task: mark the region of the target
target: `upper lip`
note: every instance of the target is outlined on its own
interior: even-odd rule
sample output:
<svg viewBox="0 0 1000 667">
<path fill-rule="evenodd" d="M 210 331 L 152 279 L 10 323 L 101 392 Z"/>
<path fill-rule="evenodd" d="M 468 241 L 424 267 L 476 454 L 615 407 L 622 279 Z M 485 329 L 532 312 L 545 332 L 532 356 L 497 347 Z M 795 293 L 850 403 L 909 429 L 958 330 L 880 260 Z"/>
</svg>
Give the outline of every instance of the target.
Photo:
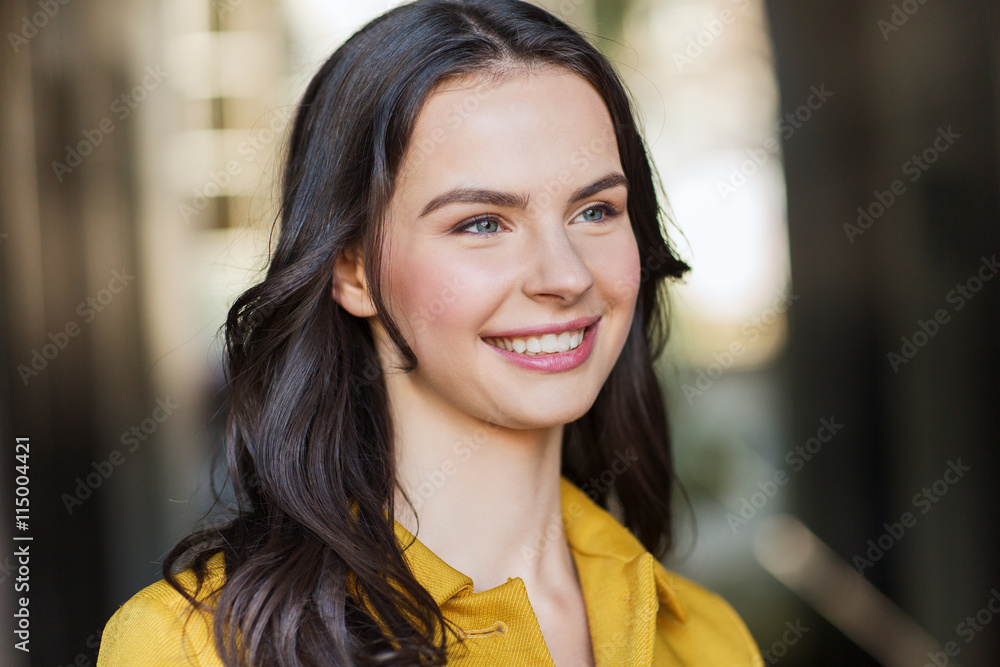
<svg viewBox="0 0 1000 667">
<path fill-rule="evenodd" d="M 601 318 L 599 314 L 598 316 L 583 317 L 572 320 L 568 322 L 536 326 L 519 329 L 502 331 L 483 335 L 482 338 L 520 338 L 536 336 L 540 336 L 546 334 L 573 331 L 586 328 Z"/>
</svg>

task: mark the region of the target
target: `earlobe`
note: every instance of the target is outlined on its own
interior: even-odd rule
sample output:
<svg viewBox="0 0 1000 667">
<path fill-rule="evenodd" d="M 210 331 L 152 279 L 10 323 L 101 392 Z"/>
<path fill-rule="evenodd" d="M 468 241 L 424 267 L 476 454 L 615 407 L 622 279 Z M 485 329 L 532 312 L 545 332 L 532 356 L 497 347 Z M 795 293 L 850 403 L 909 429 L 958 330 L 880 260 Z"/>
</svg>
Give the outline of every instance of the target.
<svg viewBox="0 0 1000 667">
<path fill-rule="evenodd" d="M 345 310 L 358 317 L 369 317 L 376 314 L 375 308 L 370 296 L 364 270 L 364 255 L 353 247 L 344 249 L 337 258 L 331 289 L 332 296 Z"/>
</svg>

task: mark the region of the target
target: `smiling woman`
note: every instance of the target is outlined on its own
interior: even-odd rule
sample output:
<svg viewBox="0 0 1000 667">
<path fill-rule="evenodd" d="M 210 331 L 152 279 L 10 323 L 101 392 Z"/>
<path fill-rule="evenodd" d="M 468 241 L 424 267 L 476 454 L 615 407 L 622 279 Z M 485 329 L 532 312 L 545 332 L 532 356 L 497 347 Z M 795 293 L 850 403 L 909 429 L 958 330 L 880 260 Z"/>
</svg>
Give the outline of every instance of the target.
<svg viewBox="0 0 1000 667">
<path fill-rule="evenodd" d="M 723 599 L 663 568 L 658 561 L 670 548 L 673 481 L 668 420 L 652 364 L 666 342 L 664 282 L 687 271 L 664 238 L 653 175 L 625 90 L 610 63 L 582 36 L 543 9 L 518 1 L 419 0 L 384 13 L 355 34 L 320 68 L 299 105 L 286 162 L 280 236 L 266 278 L 235 301 L 226 325 L 228 395 L 225 455 L 238 505 L 222 528 L 206 528 L 183 539 L 163 562 L 164 579 L 135 595 L 112 617 L 104 634 L 99 664 L 324 665 L 588 665 L 761 664 L 759 652 L 740 618 Z"/>
</svg>

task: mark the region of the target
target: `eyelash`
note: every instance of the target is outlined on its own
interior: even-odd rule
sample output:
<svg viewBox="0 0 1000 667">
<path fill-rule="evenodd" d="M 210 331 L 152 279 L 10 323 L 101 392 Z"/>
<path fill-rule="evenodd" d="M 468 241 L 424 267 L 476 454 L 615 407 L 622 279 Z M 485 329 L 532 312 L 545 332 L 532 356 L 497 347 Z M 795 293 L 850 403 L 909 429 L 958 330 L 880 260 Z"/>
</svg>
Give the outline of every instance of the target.
<svg viewBox="0 0 1000 667">
<path fill-rule="evenodd" d="M 496 221 L 499 225 L 500 221 L 495 215 L 482 215 L 471 219 L 462 223 L 455 229 L 458 233 L 481 236 L 488 236 L 499 234 L 499 231 L 489 232 L 464 232 L 469 227 L 485 221 Z M 603 212 L 605 216 L 600 220 L 586 222 L 594 222 L 598 224 L 605 224 L 611 220 L 616 218 L 623 212 L 618 208 L 606 202 L 601 202 L 590 206 L 582 211 L 585 212 L 592 210 L 599 210 Z"/>
</svg>

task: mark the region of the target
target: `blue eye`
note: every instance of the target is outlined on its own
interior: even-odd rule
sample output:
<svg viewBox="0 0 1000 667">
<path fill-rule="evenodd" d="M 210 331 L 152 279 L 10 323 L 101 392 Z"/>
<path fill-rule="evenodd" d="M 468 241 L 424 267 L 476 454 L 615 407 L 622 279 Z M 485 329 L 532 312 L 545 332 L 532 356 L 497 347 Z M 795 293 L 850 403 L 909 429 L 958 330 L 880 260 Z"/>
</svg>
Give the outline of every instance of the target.
<svg viewBox="0 0 1000 667">
<path fill-rule="evenodd" d="M 470 220 L 462 224 L 456 231 L 473 235 L 489 236 L 499 233 L 500 220 L 491 216 L 482 216 Z M 592 222 L 604 224 L 621 214 L 621 210 L 606 203 L 602 203 L 587 208 L 579 217 L 584 217 L 584 222 Z M 475 227 L 476 231 L 470 232 L 464 230 Z M 595 214 L 600 213 L 600 217 L 595 217 L 587 214 Z"/>
<path fill-rule="evenodd" d="M 600 205 L 598 206 L 594 206 L 587 209 L 580 215 L 586 217 L 587 213 L 594 212 L 601 213 L 601 217 L 596 219 L 592 218 L 585 221 L 590 222 L 604 222 L 606 218 L 615 216 L 614 215 L 618 212 L 606 205 Z"/>
<path fill-rule="evenodd" d="M 492 225 L 499 225 L 498 219 L 491 217 L 480 217 L 467 222 L 459 231 L 467 229 L 470 227 L 474 227 L 479 231 L 471 233 L 482 235 L 490 235 L 498 233 L 498 231 L 492 231 L 483 228 Z"/>
</svg>

